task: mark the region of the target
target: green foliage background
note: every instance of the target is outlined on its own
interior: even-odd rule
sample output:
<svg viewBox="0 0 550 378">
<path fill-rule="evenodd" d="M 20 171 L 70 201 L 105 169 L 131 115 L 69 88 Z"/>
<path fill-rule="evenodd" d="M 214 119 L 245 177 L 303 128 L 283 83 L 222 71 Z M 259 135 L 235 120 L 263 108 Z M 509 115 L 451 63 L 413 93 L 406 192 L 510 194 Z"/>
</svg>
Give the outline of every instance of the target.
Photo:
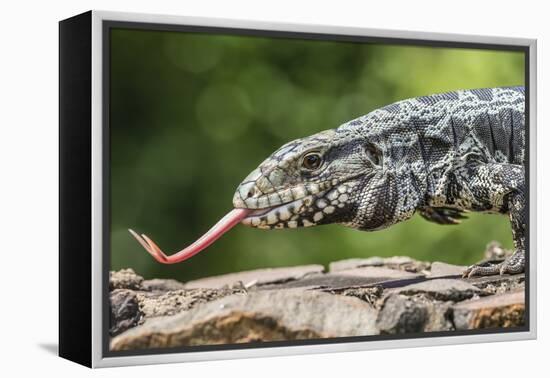
<svg viewBox="0 0 550 378">
<path fill-rule="evenodd" d="M 406 98 L 464 88 L 524 85 L 524 62 L 522 53 L 512 52 L 299 40 L 293 39 L 116 29 L 112 32 L 111 65 L 111 133 L 112 269 L 130 267 L 146 277 L 168 277 L 184 280 L 247 269 L 327 262 L 354 257 L 409 255 L 422 260 L 436 260 L 459 264 L 469 264 L 481 259 L 487 241 L 498 240 L 508 247 L 512 245 L 508 220 L 505 216 L 473 214 L 459 226 L 442 226 L 430 223 L 416 215 L 413 219 L 385 230 L 370 233 L 357 231 L 338 225 L 319 226 L 308 229 L 267 231 L 237 226 L 207 250 L 182 264 L 162 265 L 154 261 L 128 233 L 130 227 L 151 237 L 169 254 L 192 242 L 232 208 L 232 195 L 239 182 L 274 150 L 288 141 L 334 127 L 384 105 Z"/>
</svg>

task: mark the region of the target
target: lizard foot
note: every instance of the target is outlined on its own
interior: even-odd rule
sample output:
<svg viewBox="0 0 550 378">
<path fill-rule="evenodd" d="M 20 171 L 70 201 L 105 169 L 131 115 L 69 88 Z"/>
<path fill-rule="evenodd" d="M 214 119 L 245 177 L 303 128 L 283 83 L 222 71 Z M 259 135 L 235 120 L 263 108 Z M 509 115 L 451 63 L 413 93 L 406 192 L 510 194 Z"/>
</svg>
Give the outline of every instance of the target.
<svg viewBox="0 0 550 378">
<path fill-rule="evenodd" d="M 476 276 L 482 276 L 510 274 L 516 274 L 524 272 L 525 266 L 525 255 L 523 251 L 517 251 L 502 262 L 492 261 L 488 261 L 472 265 L 465 270 L 462 276 L 465 278 L 470 278 Z"/>
<path fill-rule="evenodd" d="M 420 210 L 420 215 L 427 220 L 433 222 L 444 225 L 453 225 L 460 224 L 462 219 L 466 219 L 467 217 L 464 211 L 456 209 L 443 207 L 435 208 L 431 207 L 427 207 Z"/>
</svg>

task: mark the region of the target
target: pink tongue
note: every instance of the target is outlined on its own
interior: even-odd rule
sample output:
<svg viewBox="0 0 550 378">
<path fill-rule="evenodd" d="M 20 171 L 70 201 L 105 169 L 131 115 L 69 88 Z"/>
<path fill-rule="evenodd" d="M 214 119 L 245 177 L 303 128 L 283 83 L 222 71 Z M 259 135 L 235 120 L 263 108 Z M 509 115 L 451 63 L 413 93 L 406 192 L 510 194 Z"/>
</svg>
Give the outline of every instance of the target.
<svg viewBox="0 0 550 378">
<path fill-rule="evenodd" d="M 242 221 L 253 210 L 247 209 L 234 209 L 227 214 L 216 224 L 200 238 L 192 244 L 184 249 L 168 257 L 150 238 L 143 234 L 139 235 L 131 229 L 128 230 L 146 250 L 158 261 L 165 264 L 174 264 L 188 259 L 206 248 L 223 235 L 223 234 Z"/>
</svg>

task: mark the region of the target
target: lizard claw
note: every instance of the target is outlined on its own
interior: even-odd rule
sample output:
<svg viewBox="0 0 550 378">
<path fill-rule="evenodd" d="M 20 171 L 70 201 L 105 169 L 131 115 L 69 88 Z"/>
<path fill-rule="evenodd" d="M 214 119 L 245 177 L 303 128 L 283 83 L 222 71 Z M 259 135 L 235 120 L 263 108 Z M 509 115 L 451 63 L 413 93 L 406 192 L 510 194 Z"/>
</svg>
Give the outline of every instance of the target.
<svg viewBox="0 0 550 378">
<path fill-rule="evenodd" d="M 497 262 L 493 261 L 487 261 L 469 266 L 463 273 L 462 276 L 464 278 L 471 278 L 477 276 L 483 276 L 496 275 L 501 274 L 501 267 L 502 263 Z"/>
<path fill-rule="evenodd" d="M 477 276 L 482 276 L 510 274 L 515 274 L 522 273 L 525 268 L 525 256 L 523 251 L 519 250 L 507 258 L 503 261 L 494 260 L 482 262 L 468 267 L 463 273 L 462 278 L 471 278 Z"/>
<path fill-rule="evenodd" d="M 437 208 L 427 207 L 420 210 L 420 215 L 427 220 L 433 222 L 444 225 L 453 225 L 460 224 L 462 219 L 467 219 L 467 216 L 463 214 L 467 211 L 457 209 L 441 207 Z"/>
</svg>

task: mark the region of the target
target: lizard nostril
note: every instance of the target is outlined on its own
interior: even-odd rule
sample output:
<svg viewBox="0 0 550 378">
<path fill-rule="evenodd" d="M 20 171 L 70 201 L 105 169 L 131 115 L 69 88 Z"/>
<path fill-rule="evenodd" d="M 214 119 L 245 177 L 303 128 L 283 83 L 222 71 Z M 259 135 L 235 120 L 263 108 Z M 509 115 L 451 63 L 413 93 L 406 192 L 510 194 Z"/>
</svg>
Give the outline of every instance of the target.
<svg viewBox="0 0 550 378">
<path fill-rule="evenodd" d="M 258 190 L 256 187 L 255 183 L 251 182 L 252 183 L 247 183 L 241 186 L 239 190 L 240 195 L 242 200 L 247 200 L 252 198 L 258 194 Z"/>
</svg>

